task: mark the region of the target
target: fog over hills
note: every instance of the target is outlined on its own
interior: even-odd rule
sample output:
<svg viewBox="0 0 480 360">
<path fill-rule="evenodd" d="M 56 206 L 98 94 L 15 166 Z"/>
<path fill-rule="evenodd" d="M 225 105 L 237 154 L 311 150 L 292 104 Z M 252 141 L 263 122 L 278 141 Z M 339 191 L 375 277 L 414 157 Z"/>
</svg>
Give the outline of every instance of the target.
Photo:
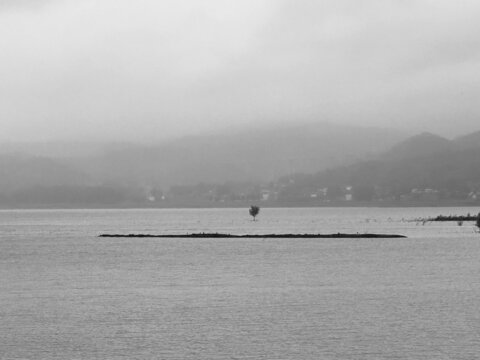
<svg viewBox="0 0 480 360">
<path fill-rule="evenodd" d="M 454 146 L 458 149 L 464 149 L 475 148 L 480 146 L 480 131 L 476 131 L 476 132 L 457 137 L 453 141 Z"/>
<path fill-rule="evenodd" d="M 259 200 L 262 193 L 269 194 L 280 203 L 307 204 L 313 201 L 321 205 L 321 196 L 326 196 L 325 189 L 329 189 L 328 201 L 342 199 L 347 188 L 353 189 L 354 199 L 363 201 L 411 199 L 413 189 L 421 194 L 426 189 L 436 196 L 461 201 L 480 191 L 480 131 L 450 140 L 431 133 L 423 133 L 412 136 L 395 130 L 338 125 L 323 123 L 257 129 L 190 137 L 154 144 L 110 143 L 102 144 L 74 143 L 71 149 L 67 143 L 16 144 L 0 147 L 0 206 L 34 206 L 41 204 L 48 206 L 142 206 L 150 204 L 156 206 L 190 206 L 195 202 L 202 206 L 213 206 L 219 202 Z M 165 204 L 157 201 L 163 198 L 167 199 Z M 40 149 L 41 157 L 34 154 Z"/>
<path fill-rule="evenodd" d="M 448 151 L 453 149 L 453 142 L 443 137 L 430 133 L 425 132 L 414 136 L 394 146 L 382 156 L 383 159 L 388 160 L 394 160 L 419 157 L 420 156 L 427 156 L 436 153 Z"/>
<path fill-rule="evenodd" d="M 127 142 L 119 142 L 67 141 L 61 140 L 63 141 L 51 141 L 19 142 L 0 142 L 0 155 L 22 154 L 26 156 L 44 157 L 54 159 L 60 159 L 97 156 L 105 152 L 128 148 L 132 145 Z"/>
<path fill-rule="evenodd" d="M 373 164 L 414 163 L 420 157 L 439 156 L 438 165 L 462 151 L 475 148 L 480 132 L 451 140 L 453 136 L 478 130 L 480 83 L 479 23 L 480 3 L 472 0 L 462 3 L 443 1 L 291 1 L 200 1 L 188 0 L 162 1 L 91 0 L 77 1 L 42 0 L 0 0 L 0 43 L 2 51 L 0 74 L 1 172 L 0 193 L 15 200 L 18 192 L 35 188 L 35 201 L 47 201 L 58 194 L 77 194 L 71 198 L 62 195 L 54 201 L 78 201 L 86 191 L 88 200 L 97 198 L 99 188 L 108 201 L 121 201 L 126 188 L 136 199 L 157 198 L 147 192 L 203 183 L 249 182 L 257 184 L 256 196 L 266 183 L 297 174 L 310 174 L 352 166 L 365 169 L 363 160 Z M 449 175 L 438 169 L 438 177 L 428 170 L 433 161 L 412 172 L 406 167 L 394 177 L 384 174 L 384 183 L 424 172 L 427 180 Z M 463 163 L 471 156 L 464 154 L 454 160 Z M 428 131 L 438 135 L 424 133 L 407 140 L 408 136 Z M 471 176 L 459 168 L 465 178 Z M 21 199 L 32 199 L 33 193 Z"/>
<path fill-rule="evenodd" d="M 199 182 L 254 181 L 271 181 L 283 175 L 296 172 L 312 173 L 327 168 L 374 157 L 406 137 L 405 133 L 388 129 L 355 127 L 326 124 L 321 124 L 268 128 L 252 131 L 245 130 L 232 134 L 226 134 L 190 137 L 157 145 L 144 146 L 140 145 L 107 152 L 100 156 L 72 160 L 76 167 L 101 182 L 116 182 L 146 184 L 154 184 L 164 187 L 174 185 L 195 184 Z"/>
<path fill-rule="evenodd" d="M 45 157 L 38 157 L 21 154 L 12 154 L 10 155 L 0 155 L 0 193 L 10 193 L 17 190 L 38 186 L 78 185 L 90 182 L 88 175 L 79 171 L 73 167 Z"/>
<path fill-rule="evenodd" d="M 460 136 L 450 140 L 444 137 L 432 133 L 426 132 L 412 136 L 394 146 L 388 151 L 384 153 L 381 157 L 386 160 L 395 160 L 412 158 L 425 157 L 432 155 L 445 154 L 451 152 L 479 148 L 480 146 L 480 131 Z"/>
<path fill-rule="evenodd" d="M 374 157 L 406 137 L 405 133 L 389 129 L 354 127 L 324 123 L 279 127 L 265 127 L 253 130 L 238 130 L 232 133 L 188 137 L 152 145 L 124 143 L 85 143 L 77 142 L 70 144 L 65 142 L 23 143 L 0 144 L 0 159 L 2 167 L 2 180 L 0 184 L 0 192 L 10 192 L 16 189 L 34 186 L 69 185 L 76 184 L 91 185 L 114 184 L 124 186 L 153 186 L 164 188 L 174 185 L 195 184 L 201 182 L 250 181 L 272 181 L 281 176 L 297 172 L 313 173 L 323 169 Z"/>
<path fill-rule="evenodd" d="M 315 193 L 317 189 L 328 188 L 331 194 L 326 200 L 334 200 L 342 198 L 346 192 L 351 194 L 353 200 L 368 201 L 425 201 L 429 202 L 442 201 L 455 201 L 475 203 L 480 200 L 480 133 L 476 132 L 450 140 L 428 133 L 423 133 L 409 138 L 396 145 L 376 160 L 361 161 L 351 165 L 330 168 L 312 175 L 306 174 L 296 174 L 284 190 L 285 198 L 297 201 L 306 200 L 311 193 Z"/>
</svg>

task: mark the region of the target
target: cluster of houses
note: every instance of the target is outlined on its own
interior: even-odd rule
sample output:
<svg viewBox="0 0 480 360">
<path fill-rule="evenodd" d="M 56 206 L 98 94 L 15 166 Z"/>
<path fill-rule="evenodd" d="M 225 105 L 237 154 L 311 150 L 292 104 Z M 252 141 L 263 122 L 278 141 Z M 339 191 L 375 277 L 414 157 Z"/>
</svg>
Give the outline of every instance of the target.
<svg viewBox="0 0 480 360">
<path fill-rule="evenodd" d="M 458 199 L 473 202 L 480 201 L 480 191 L 452 195 L 443 191 L 431 188 L 414 188 L 399 194 L 392 194 L 389 190 L 371 186 L 340 186 L 313 188 L 299 186 L 293 182 L 287 183 L 271 183 L 262 185 L 250 183 L 246 184 L 229 183 L 220 185 L 210 184 L 202 184 L 190 186 L 176 186 L 165 192 L 158 189 L 150 189 L 145 192 L 147 201 L 153 203 L 170 201 L 222 203 L 228 203 L 252 201 L 271 203 L 300 202 L 321 203 L 365 201 L 385 202 L 390 201 L 408 201 L 433 202 L 448 198 L 458 197 Z"/>
</svg>

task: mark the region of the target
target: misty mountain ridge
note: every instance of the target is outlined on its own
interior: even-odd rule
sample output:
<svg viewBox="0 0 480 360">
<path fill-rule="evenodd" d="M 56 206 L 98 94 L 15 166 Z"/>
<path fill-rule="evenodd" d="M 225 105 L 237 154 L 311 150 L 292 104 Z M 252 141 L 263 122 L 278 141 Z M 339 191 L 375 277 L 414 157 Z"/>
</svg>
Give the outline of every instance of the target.
<svg viewBox="0 0 480 360">
<path fill-rule="evenodd" d="M 264 128 L 240 131 L 233 134 L 223 134 L 194 136 L 154 145 L 137 145 L 115 151 L 110 151 L 100 156 L 73 160 L 77 168 L 101 182 L 120 181 L 124 183 L 153 184 L 164 187 L 173 185 L 195 184 L 201 182 L 250 181 L 272 181 L 283 175 L 298 172 L 312 173 L 322 169 L 345 164 L 350 164 L 363 159 L 375 157 L 399 141 L 407 137 L 404 133 L 388 129 L 368 128 L 334 125 L 325 123 L 300 125 L 296 126 Z"/>
<path fill-rule="evenodd" d="M 293 127 L 241 131 L 233 134 L 209 135 L 182 138 L 154 145 L 142 145 L 123 143 L 98 147 L 93 154 L 77 149 L 83 156 L 50 158 L 16 153 L 0 155 L 0 195 L 12 196 L 10 200 L 31 203 L 90 203 L 115 204 L 127 202 L 140 204 L 146 201 L 150 190 L 156 192 L 156 198 L 173 186 L 206 184 L 194 191 L 198 193 L 225 191 L 235 185 L 229 185 L 223 191 L 219 185 L 231 182 L 250 184 L 236 189 L 257 189 L 248 196 L 258 196 L 261 184 L 281 184 L 270 191 L 281 193 L 284 199 L 302 199 L 321 188 L 346 186 L 381 189 L 390 196 L 402 196 L 415 188 L 440 188 L 451 193 L 472 191 L 480 181 L 480 135 L 480 131 L 451 140 L 429 133 L 423 133 L 410 137 L 389 129 L 361 128 L 323 124 L 319 125 L 300 125 Z"/>
<path fill-rule="evenodd" d="M 476 131 L 476 132 L 471 133 L 461 136 L 458 137 L 453 140 L 454 147 L 458 149 L 468 149 L 473 148 L 480 147 L 480 131 Z"/>
<path fill-rule="evenodd" d="M 0 145 L 0 162 L 1 168 L 0 193 L 6 193 L 34 186 L 82 185 L 95 186 L 110 184 L 117 186 L 168 188 L 173 185 L 205 183 L 220 183 L 228 181 L 273 181 L 281 176 L 298 172 L 314 173 L 322 169 L 344 164 L 350 164 L 363 159 L 374 158 L 383 151 L 406 137 L 404 133 L 388 129 L 366 128 L 323 123 L 278 127 L 261 127 L 254 129 L 237 130 L 233 133 L 225 133 L 193 136 L 147 145 L 127 143 L 101 143 L 75 142 L 70 145 L 66 142 L 6 144 Z"/>
<path fill-rule="evenodd" d="M 437 153 L 454 150 L 454 146 L 453 142 L 443 137 L 427 132 L 423 132 L 423 133 L 413 136 L 394 146 L 388 151 L 382 155 L 382 158 L 386 160 L 396 160 L 409 158 L 413 158 L 421 156 L 428 156 Z"/>
<path fill-rule="evenodd" d="M 298 201 L 305 200 L 318 189 L 327 188 L 337 195 L 331 195 L 328 200 L 338 199 L 345 195 L 345 189 L 349 188 L 354 200 L 368 201 L 375 200 L 380 201 L 384 200 L 395 201 L 401 200 L 414 201 L 438 201 L 442 200 L 467 201 L 475 201 L 480 198 L 480 131 L 450 140 L 428 133 L 423 133 L 409 138 L 394 146 L 376 160 L 361 161 L 351 165 L 330 168 L 314 174 L 297 174 L 288 182 L 289 177 L 283 178 L 282 182 L 289 183 L 281 195 L 286 199 Z"/>
<path fill-rule="evenodd" d="M 471 149 L 480 147 L 480 131 L 460 136 L 450 140 L 444 137 L 428 132 L 424 132 L 410 137 L 394 146 L 380 157 L 385 160 L 396 160 L 423 157 L 438 154 Z"/>
</svg>

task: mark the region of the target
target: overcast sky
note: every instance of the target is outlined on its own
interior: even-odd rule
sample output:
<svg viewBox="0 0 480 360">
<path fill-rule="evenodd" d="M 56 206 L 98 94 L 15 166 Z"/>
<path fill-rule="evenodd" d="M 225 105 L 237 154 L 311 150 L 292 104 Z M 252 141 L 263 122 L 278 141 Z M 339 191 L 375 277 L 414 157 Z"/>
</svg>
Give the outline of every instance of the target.
<svg viewBox="0 0 480 360">
<path fill-rule="evenodd" d="M 70 139 L 148 140 L 263 123 L 282 123 L 312 121 L 428 130 L 446 135 L 459 134 L 480 129 L 480 1 L 473 0 L 138 0 L 0 0 L 0 140 L 19 141 L 23 140 Z"/>
</svg>

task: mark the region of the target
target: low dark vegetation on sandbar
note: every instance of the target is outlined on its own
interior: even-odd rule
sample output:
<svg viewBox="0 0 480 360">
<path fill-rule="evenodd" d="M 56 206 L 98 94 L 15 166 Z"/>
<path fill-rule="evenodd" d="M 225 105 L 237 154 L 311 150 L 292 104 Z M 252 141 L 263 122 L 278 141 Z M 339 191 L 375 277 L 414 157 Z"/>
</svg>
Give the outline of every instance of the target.
<svg viewBox="0 0 480 360">
<path fill-rule="evenodd" d="M 466 215 L 439 215 L 435 217 L 423 218 L 418 218 L 413 220 L 413 221 L 420 222 L 446 222 L 453 221 L 457 222 L 470 221 L 477 221 L 480 217 L 480 213 L 477 215 L 472 215 L 469 213 Z"/>
<path fill-rule="evenodd" d="M 382 234 L 362 233 L 348 234 L 344 233 L 328 234 L 254 234 L 240 235 L 216 233 L 192 233 L 188 234 L 165 234 L 161 235 L 149 234 L 102 234 L 98 237 L 110 237 L 133 238 L 293 238 L 291 239 L 300 238 L 404 238 L 407 236 L 394 234 Z"/>
</svg>

